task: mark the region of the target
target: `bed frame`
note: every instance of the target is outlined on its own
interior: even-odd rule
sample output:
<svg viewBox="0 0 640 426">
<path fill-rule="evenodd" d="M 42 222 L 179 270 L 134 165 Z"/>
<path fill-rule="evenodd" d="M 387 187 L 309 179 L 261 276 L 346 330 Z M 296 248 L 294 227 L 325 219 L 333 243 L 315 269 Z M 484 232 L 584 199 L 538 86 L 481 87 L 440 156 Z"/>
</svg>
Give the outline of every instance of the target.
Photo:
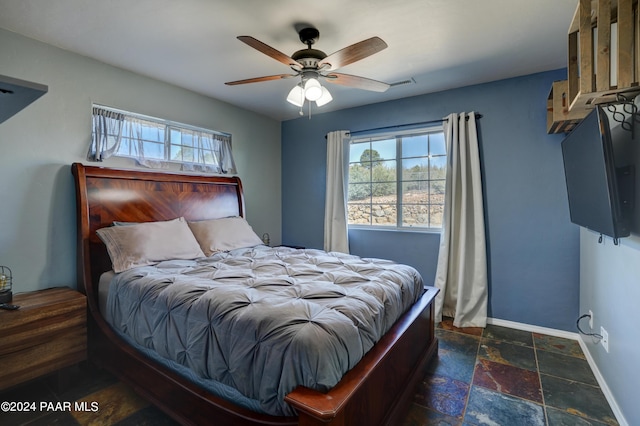
<svg viewBox="0 0 640 426">
<path fill-rule="evenodd" d="M 145 398 L 182 424 L 251 425 L 368 425 L 397 424 L 405 417 L 416 385 L 423 377 L 428 363 L 438 350 L 434 333 L 434 315 L 433 300 L 438 290 L 429 286 L 419 301 L 397 321 L 393 327 L 335 387 L 326 394 L 300 386 L 284 398 L 298 411 L 298 417 L 277 417 L 252 412 L 213 395 L 128 346 L 113 332 L 99 312 L 98 303 L 98 281 L 101 274 L 112 268 L 104 245 L 95 234 L 97 229 L 111 225 L 113 221 L 143 222 L 174 219 L 182 216 L 189 220 L 201 220 L 235 215 L 244 216 L 245 210 L 241 180 L 236 177 L 219 177 L 133 170 L 123 170 L 86 166 L 74 162 L 72 169 L 76 184 L 78 227 L 77 255 L 78 289 L 87 295 L 89 314 L 89 358 L 100 367 L 107 369 Z"/>
</svg>

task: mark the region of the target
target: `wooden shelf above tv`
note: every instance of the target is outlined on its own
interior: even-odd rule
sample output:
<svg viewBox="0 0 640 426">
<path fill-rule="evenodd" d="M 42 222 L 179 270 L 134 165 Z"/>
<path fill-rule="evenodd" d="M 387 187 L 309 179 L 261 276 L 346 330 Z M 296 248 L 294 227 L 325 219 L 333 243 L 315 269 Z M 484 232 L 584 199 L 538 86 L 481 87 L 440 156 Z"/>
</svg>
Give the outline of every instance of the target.
<svg viewBox="0 0 640 426">
<path fill-rule="evenodd" d="M 580 0 L 568 31 L 568 79 L 562 83 L 567 85 L 561 93 L 556 93 L 555 83 L 549 98 L 547 128 L 547 133 L 560 133 L 569 131 L 597 105 L 616 102 L 620 95 L 630 98 L 640 93 L 639 79 L 640 75 L 640 13 L 638 13 L 638 0 Z M 558 112 L 557 105 L 561 105 L 562 110 Z"/>
</svg>

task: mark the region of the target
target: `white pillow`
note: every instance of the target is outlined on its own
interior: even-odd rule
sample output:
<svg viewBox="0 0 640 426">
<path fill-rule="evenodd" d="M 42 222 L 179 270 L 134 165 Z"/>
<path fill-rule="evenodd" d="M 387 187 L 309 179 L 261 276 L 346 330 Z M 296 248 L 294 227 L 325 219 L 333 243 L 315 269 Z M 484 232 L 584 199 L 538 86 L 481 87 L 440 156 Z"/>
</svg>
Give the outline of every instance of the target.
<svg viewBox="0 0 640 426">
<path fill-rule="evenodd" d="M 105 244 L 112 262 L 113 270 L 118 273 L 135 267 L 155 264 L 161 261 L 173 259 L 192 259 L 205 256 L 184 218 L 178 218 L 170 221 L 152 222 L 107 227 L 97 230 L 97 234 Z"/>
<path fill-rule="evenodd" d="M 251 247 L 258 245 L 263 244 L 262 240 L 256 235 L 252 228 L 244 218 L 240 217 L 230 217 L 224 218 L 193 222 L 187 222 L 206 257 L 220 251 L 227 251 L 240 248 Z"/>
</svg>

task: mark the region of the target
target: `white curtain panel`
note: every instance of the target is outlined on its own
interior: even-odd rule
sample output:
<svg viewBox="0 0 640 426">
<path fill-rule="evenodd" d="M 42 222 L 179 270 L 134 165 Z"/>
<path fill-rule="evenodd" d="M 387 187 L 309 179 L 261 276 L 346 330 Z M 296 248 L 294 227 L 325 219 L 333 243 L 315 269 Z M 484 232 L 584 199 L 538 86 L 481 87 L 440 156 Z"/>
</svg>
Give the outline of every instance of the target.
<svg viewBox="0 0 640 426">
<path fill-rule="evenodd" d="M 480 163 L 475 113 L 450 114 L 446 119 L 445 132 L 448 158 L 443 226 L 436 274 L 435 285 L 440 291 L 436 299 L 435 311 L 435 321 L 440 322 L 443 316 L 452 317 L 456 327 L 486 327 L 488 290 L 486 248 Z"/>
<path fill-rule="evenodd" d="M 119 149 L 125 119 L 125 115 L 117 112 L 107 110 L 97 107 L 92 107 L 92 138 L 87 158 L 90 161 L 102 161 L 112 156 Z"/>
<path fill-rule="evenodd" d="M 349 253 L 347 218 L 348 150 L 348 131 L 335 131 L 327 134 L 327 161 L 324 239 L 324 250 Z"/>
</svg>

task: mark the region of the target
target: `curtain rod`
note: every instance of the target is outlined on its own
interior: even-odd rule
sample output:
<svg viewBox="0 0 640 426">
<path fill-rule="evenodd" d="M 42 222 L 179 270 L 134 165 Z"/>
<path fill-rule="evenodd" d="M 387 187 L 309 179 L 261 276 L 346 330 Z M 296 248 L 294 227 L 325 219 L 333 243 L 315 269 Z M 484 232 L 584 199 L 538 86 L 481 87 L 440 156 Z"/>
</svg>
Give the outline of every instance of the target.
<svg viewBox="0 0 640 426">
<path fill-rule="evenodd" d="M 448 118 L 444 118 L 440 119 L 421 122 L 412 123 L 390 126 L 369 129 L 361 130 L 350 132 L 350 136 L 355 134 L 381 130 L 387 130 L 397 128 L 424 125 L 432 124 L 441 123 L 448 120 Z M 482 114 L 476 113 L 475 118 L 479 119 L 483 117 Z M 465 119 L 468 120 L 470 116 L 466 116 Z"/>
</svg>

